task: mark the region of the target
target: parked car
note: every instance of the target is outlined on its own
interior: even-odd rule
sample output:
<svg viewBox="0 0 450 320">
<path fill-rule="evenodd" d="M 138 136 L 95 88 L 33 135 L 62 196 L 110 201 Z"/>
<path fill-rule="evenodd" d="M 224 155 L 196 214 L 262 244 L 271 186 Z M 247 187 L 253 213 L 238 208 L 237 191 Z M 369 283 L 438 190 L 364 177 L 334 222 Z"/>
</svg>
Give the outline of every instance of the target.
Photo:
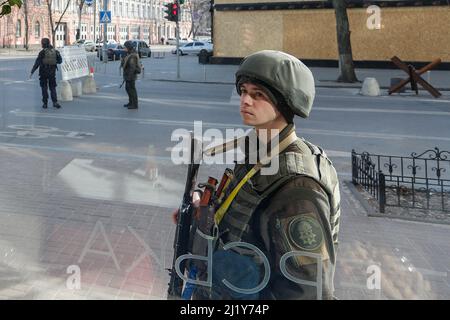
<svg viewBox="0 0 450 320">
<path fill-rule="evenodd" d="M 179 40 L 179 44 L 180 46 L 188 43 L 192 41 L 187 38 L 180 38 Z M 166 42 L 167 45 L 176 45 L 176 38 L 168 38 Z"/>
<path fill-rule="evenodd" d="M 140 58 L 145 57 L 151 57 L 151 49 L 145 41 L 141 40 L 130 40 L 133 44 L 134 47 L 138 54 Z"/>
<path fill-rule="evenodd" d="M 92 52 L 95 51 L 96 48 L 94 42 L 90 40 L 82 39 L 81 39 L 77 41 L 73 44 L 75 45 L 84 47 L 86 51 Z"/>
<path fill-rule="evenodd" d="M 195 41 L 206 42 L 210 42 L 211 44 L 211 37 L 209 36 L 199 36 L 194 39 L 192 40 Z"/>
<path fill-rule="evenodd" d="M 180 46 L 179 51 L 180 55 L 186 55 L 193 54 L 197 55 L 202 52 L 207 52 L 211 53 L 213 51 L 213 47 L 212 43 L 206 42 L 194 41 L 196 42 L 191 42 L 186 44 L 182 46 Z M 176 54 L 176 49 L 173 49 L 171 53 Z"/>
<path fill-rule="evenodd" d="M 97 51 L 103 47 L 103 40 L 97 40 L 97 42 L 95 44 L 95 51 Z M 114 44 L 119 44 L 114 40 L 112 39 L 107 41 L 107 45 Z"/>
<path fill-rule="evenodd" d="M 122 57 L 126 56 L 127 52 L 123 46 L 117 43 L 113 44 L 107 44 L 107 52 L 108 60 L 120 60 Z M 98 50 L 97 54 L 97 58 L 98 56 L 102 62 L 103 59 L 103 55 L 102 50 Z"/>
</svg>

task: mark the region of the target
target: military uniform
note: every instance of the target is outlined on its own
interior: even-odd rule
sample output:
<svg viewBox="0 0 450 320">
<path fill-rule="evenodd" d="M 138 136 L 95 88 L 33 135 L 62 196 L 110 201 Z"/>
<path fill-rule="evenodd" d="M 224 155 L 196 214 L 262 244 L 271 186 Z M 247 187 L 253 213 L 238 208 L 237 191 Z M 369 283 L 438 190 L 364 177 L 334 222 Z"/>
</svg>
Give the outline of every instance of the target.
<svg viewBox="0 0 450 320">
<path fill-rule="evenodd" d="M 53 103 L 54 107 L 61 108 L 57 101 L 56 82 L 56 76 L 57 64 L 62 64 L 62 58 L 59 52 L 52 47 L 48 39 L 45 38 L 41 40 L 43 48 L 39 53 L 36 59 L 31 71 L 31 76 L 38 67 L 39 69 L 39 77 L 42 94 L 43 108 L 47 108 L 48 98 L 49 98 L 48 91 L 50 88 L 50 96 Z"/>
<path fill-rule="evenodd" d="M 308 117 L 315 96 L 314 79 L 309 69 L 296 58 L 281 52 L 266 50 L 251 55 L 244 60 L 236 74 L 236 86 L 239 94 L 241 81 L 248 81 L 265 89 L 272 101 L 277 101 L 276 106 L 288 123 L 278 136 L 280 151 L 278 156 L 279 168 L 275 174 L 265 175 L 259 170 L 248 179 L 249 174 L 255 167 L 250 161 L 253 151 L 245 149 L 245 161 L 235 165 L 233 177 L 225 192 L 224 200 L 216 206 L 216 221 L 218 238 L 213 256 L 212 288 L 198 287 L 194 295 L 196 299 L 332 299 L 334 295 L 333 279 L 336 261 L 336 250 L 339 229 L 340 203 L 339 183 L 335 169 L 323 150 L 303 139 L 295 136 L 295 127 L 292 121 L 294 114 L 304 118 Z M 225 246 L 233 242 L 243 242 L 256 246 L 265 256 L 269 264 L 270 278 L 265 288 L 256 293 L 247 294 L 233 290 L 223 284 L 223 278 L 238 288 L 248 289 L 254 288 L 264 280 L 264 260 L 251 248 L 235 247 L 231 249 Z M 259 148 L 267 148 L 260 140 Z M 293 254 L 288 259 L 286 254 Z"/>
<path fill-rule="evenodd" d="M 129 97 L 129 103 L 124 106 L 130 109 L 138 109 L 138 98 L 136 89 L 135 82 L 137 78 L 137 74 L 140 73 L 140 63 L 138 55 L 132 46 L 129 47 L 129 52 L 121 62 L 121 66 L 123 69 L 123 78 L 125 82 L 125 88 L 127 93 Z M 126 41 L 125 45 L 128 43 Z"/>
</svg>

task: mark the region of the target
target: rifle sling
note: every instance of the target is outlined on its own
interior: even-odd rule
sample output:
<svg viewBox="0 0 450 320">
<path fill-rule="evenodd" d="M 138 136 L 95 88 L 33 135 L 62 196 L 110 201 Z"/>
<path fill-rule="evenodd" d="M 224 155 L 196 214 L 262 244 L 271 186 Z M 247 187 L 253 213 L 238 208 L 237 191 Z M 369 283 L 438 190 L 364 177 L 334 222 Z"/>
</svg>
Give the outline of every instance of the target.
<svg viewBox="0 0 450 320">
<path fill-rule="evenodd" d="M 287 137 L 282 140 L 279 144 L 277 152 L 270 152 L 270 155 L 267 155 L 254 166 L 242 179 L 235 187 L 227 198 L 222 204 L 216 212 L 214 218 L 216 226 L 218 225 L 225 215 L 232 202 L 238 193 L 245 183 L 250 179 L 260 170 L 262 166 L 268 164 L 274 157 L 278 155 L 283 151 L 291 144 L 296 141 L 297 137 L 295 132 L 296 131 L 292 130 Z"/>
</svg>

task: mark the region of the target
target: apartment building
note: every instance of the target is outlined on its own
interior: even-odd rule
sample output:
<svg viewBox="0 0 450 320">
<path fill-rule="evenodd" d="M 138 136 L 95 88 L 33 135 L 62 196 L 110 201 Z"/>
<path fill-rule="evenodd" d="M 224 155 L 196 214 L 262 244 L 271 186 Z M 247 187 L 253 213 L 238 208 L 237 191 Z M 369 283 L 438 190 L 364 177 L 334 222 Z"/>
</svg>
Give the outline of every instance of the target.
<svg viewBox="0 0 450 320">
<path fill-rule="evenodd" d="M 151 44 L 161 43 L 161 38 L 175 37 L 176 24 L 165 19 L 164 4 L 170 2 L 169 0 L 108 0 L 108 8 L 111 12 L 111 22 L 107 27 L 107 38 L 122 43 L 129 39 L 142 39 Z M 56 32 L 55 43 L 57 47 L 71 44 L 76 41 L 76 33 L 79 21 L 78 14 L 78 0 L 51 0 L 52 19 L 55 26 L 66 9 Z M 50 19 L 49 15 L 48 0 L 27 0 L 28 18 L 28 43 L 30 47 L 39 46 L 41 37 L 51 37 Z M 25 6 L 20 9 L 15 8 L 12 14 L 0 19 L 0 47 L 23 47 L 26 41 L 25 32 Z M 93 4 L 89 6 L 85 4 L 82 11 L 81 20 L 80 39 L 103 39 L 103 24 L 99 24 L 99 13 L 104 7 L 104 0 L 94 0 Z M 180 37 L 188 37 L 191 27 L 190 4 L 188 0 L 181 8 Z"/>
</svg>

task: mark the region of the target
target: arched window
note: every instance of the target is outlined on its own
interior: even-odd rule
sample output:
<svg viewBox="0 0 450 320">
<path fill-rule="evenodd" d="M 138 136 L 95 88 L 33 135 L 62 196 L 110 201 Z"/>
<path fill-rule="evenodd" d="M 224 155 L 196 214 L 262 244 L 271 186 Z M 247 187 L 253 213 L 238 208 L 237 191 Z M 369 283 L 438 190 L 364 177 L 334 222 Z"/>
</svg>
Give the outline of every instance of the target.
<svg viewBox="0 0 450 320">
<path fill-rule="evenodd" d="M 16 37 L 21 37 L 21 21 L 22 20 L 18 19 L 16 25 Z"/>
<path fill-rule="evenodd" d="M 40 25 L 39 21 L 36 21 L 34 25 L 34 37 L 36 38 L 40 38 Z"/>
</svg>

